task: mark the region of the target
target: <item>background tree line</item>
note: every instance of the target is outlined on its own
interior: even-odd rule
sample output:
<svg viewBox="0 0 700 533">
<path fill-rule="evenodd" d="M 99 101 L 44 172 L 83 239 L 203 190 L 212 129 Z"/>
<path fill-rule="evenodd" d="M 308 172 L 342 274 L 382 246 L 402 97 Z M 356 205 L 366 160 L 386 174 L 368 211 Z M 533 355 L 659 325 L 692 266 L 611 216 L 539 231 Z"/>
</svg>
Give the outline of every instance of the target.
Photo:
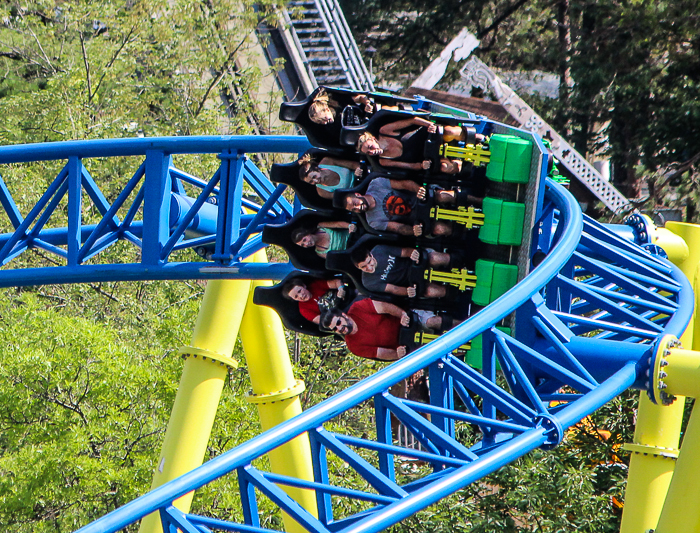
<svg viewBox="0 0 700 533">
<path fill-rule="evenodd" d="M 513 70 L 541 70 L 559 74 L 561 92 L 555 101 L 525 95 L 527 101 L 583 154 L 600 153 L 610 158 L 614 183 L 631 198 L 639 197 L 643 179 L 647 182 L 651 198 L 649 205 L 686 206 L 688 222 L 699 220 L 695 206 L 698 200 L 697 168 L 700 157 L 700 53 L 700 24 L 697 0 L 666 1 L 568 0 L 497 0 L 493 1 L 447 0 L 433 2 L 426 0 L 340 0 L 361 48 L 376 48 L 374 63 L 379 82 L 399 82 L 406 88 L 464 26 L 480 39 L 481 45 L 474 53 L 492 67 Z M 443 88 L 458 75 L 455 71 L 443 82 Z"/>
<path fill-rule="evenodd" d="M 93 284 L 2 289 L 0 300 L 0 491 L 0 528 L 15 532 L 70 532 L 148 490 L 182 368 L 175 351 L 188 343 L 205 284 L 194 281 Z M 148 135 L 190 135 L 266 131 L 265 116 L 254 100 L 266 73 L 252 60 L 253 31 L 261 19 L 274 20 L 273 2 L 130 0 L 119 2 L 61 2 L 56 1 L 5 2 L 0 9 L 0 144 Z M 418 74 L 464 24 L 483 41 L 479 54 L 492 65 L 515 69 L 543 68 L 571 76 L 567 98 L 534 106 L 569 130 L 579 146 L 596 149 L 592 124 L 609 122 L 609 128 L 624 128 L 616 109 L 629 115 L 637 156 L 610 143 L 622 163 L 641 161 L 651 169 L 681 168 L 697 151 L 695 104 L 689 96 L 698 84 L 693 66 L 698 39 L 690 3 L 573 3 L 561 14 L 564 4 L 537 2 L 345 2 L 359 41 L 378 49 L 375 61 L 384 80 L 408 80 Z M 620 443 L 629 441 L 634 402 L 632 393 L 600 411 L 553 452 L 537 452 L 393 528 L 397 532 L 422 531 L 528 532 L 573 530 L 618 531 L 620 521 L 614 501 L 621 501 L 626 461 L 614 454 Z M 304 404 L 312 405 L 384 366 L 345 356 L 345 348 L 332 341 L 303 339 L 294 372 L 308 384 Z M 257 434 L 256 414 L 241 396 L 249 387 L 245 367 L 231 372 L 208 448 L 211 457 Z M 49 164 L 5 168 L 4 180 L 20 200 L 23 214 L 54 173 Z M 221 517 L 241 517 L 235 480 L 225 479 L 196 494 L 194 508 Z M 108 185 L 127 172 L 120 161 L 99 163 L 105 192 L 113 196 L 118 189 Z M 342 424 L 372 431 L 371 412 L 353 412 Z M 404 463 L 399 472 L 408 477 L 424 465 Z M 37 252 L 26 260 L 34 265 L 47 265 L 47 259 Z M 115 258 L 126 260 L 132 252 L 115 246 Z M 568 17 L 569 46 L 558 30 Z M 665 106 L 662 114 L 659 101 L 677 100 L 675 107 Z M 0 218 L 2 233 L 12 227 L 7 219 Z M 270 525 L 281 525 L 279 517 L 272 516 Z"/>
</svg>

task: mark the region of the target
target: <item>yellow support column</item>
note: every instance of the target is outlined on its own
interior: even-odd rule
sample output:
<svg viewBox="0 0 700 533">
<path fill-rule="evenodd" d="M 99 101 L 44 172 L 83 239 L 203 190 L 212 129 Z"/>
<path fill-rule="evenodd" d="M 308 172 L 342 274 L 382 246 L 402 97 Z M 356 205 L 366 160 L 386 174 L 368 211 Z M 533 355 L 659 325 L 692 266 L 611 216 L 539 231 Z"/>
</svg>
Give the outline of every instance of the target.
<svg viewBox="0 0 700 533">
<path fill-rule="evenodd" d="M 262 429 L 267 430 L 293 417 L 302 412 L 299 396 L 304 389 L 304 382 L 294 379 L 293 371 L 281 322 L 278 315 L 270 308 L 254 305 L 252 289 L 242 322 L 241 336 L 252 387 L 247 399 L 258 407 Z M 313 469 L 310 446 L 308 436 L 303 435 L 275 449 L 268 454 L 272 472 L 311 481 L 313 480 Z M 283 487 L 285 491 L 304 508 L 315 513 L 316 503 L 314 491 L 303 489 Z M 307 531 L 285 513 L 283 517 L 286 531 L 292 533 L 301 533 Z M 268 284 L 268 282 L 253 282 L 253 287 Z"/>
<path fill-rule="evenodd" d="M 633 443 L 623 447 L 632 452 L 626 489 L 624 509 L 622 518 L 621 533 L 643 533 L 656 527 L 664 502 L 665 497 L 673 475 L 683 413 L 683 400 L 677 401 L 674 405 L 665 407 L 653 404 L 643 391 L 640 395 L 636 426 Z"/>
<path fill-rule="evenodd" d="M 696 311 L 698 306 L 697 302 L 699 296 L 697 288 L 697 269 L 700 262 L 700 225 L 680 222 L 667 222 L 665 229 L 675 236 L 681 237 L 687 247 L 687 255 L 685 255 L 683 247 L 661 230 L 657 228 L 657 236 L 656 243 L 667 251 L 669 257 L 683 272 L 692 284 L 695 291 Z M 695 323 L 699 320 L 696 312 L 694 318 L 689 325 L 686 334 L 690 330 L 690 342 L 686 342 L 684 334 L 683 345 L 688 348 L 700 349 L 700 335 L 695 336 L 691 333 L 700 325 Z M 673 259 L 675 255 L 677 259 Z"/>
<path fill-rule="evenodd" d="M 648 398 L 646 392 L 641 392 L 633 444 L 626 444 L 624 448 L 632 452 L 630 463 L 621 528 L 621 533 L 642 533 L 655 528 L 659 520 L 669 486 L 673 477 L 678 450 L 684 407 L 684 399 L 680 398 L 671 406 L 654 405 Z M 657 228 L 654 237 L 655 243 L 664 249 L 672 262 L 678 266 L 693 284 L 696 267 L 700 258 L 700 226 L 673 222 L 669 222 L 666 229 Z M 681 339 L 684 345 L 693 345 L 693 328 L 692 320 Z"/>
<path fill-rule="evenodd" d="M 204 457 L 222 391 L 229 367 L 237 368 L 237 362 L 230 357 L 234 347 L 250 290 L 251 280 L 216 280 L 208 282 L 192 338 L 191 346 L 182 348 L 179 352 L 186 358 L 181 379 L 151 488 L 155 488 L 201 465 Z M 141 521 L 140 533 L 162 533 L 162 528 L 158 514 L 152 514 Z M 191 492 L 175 502 L 175 506 L 184 512 L 189 512 L 193 496 Z"/>
<path fill-rule="evenodd" d="M 657 533 L 700 533 L 700 484 L 698 480 L 700 476 L 700 412 L 694 408 L 684 435 L 683 443 L 676 467 L 656 530 Z M 666 393 L 672 395 L 683 395 L 700 398 L 700 352 L 670 348 L 663 371 L 667 374 L 663 379 Z M 682 402 L 684 398 L 680 397 L 676 400 Z"/>
</svg>

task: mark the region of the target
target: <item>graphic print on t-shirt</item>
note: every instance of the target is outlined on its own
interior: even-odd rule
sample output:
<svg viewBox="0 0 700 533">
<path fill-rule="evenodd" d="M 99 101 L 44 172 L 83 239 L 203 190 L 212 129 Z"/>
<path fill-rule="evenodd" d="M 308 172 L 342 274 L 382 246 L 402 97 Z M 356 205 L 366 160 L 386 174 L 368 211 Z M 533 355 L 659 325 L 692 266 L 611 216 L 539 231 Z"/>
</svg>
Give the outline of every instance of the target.
<svg viewBox="0 0 700 533">
<path fill-rule="evenodd" d="M 410 217 L 413 211 L 412 200 L 411 196 L 399 191 L 391 189 L 389 193 L 384 196 L 381 203 L 384 213 L 389 220 L 396 221 Z"/>
</svg>

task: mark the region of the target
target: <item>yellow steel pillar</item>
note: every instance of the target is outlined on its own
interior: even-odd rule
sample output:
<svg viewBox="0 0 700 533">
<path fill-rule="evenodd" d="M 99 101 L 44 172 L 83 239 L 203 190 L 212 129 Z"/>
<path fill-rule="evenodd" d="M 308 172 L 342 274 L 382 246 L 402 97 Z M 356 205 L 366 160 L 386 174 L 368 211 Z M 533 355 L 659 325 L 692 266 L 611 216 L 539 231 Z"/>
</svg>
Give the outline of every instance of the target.
<svg viewBox="0 0 700 533">
<path fill-rule="evenodd" d="M 185 358 L 184 368 L 151 488 L 155 488 L 201 465 L 204 457 L 224 383 L 229 367 L 237 367 L 237 363 L 231 356 L 235 344 L 251 286 L 250 280 L 217 280 L 208 282 L 190 345 L 179 350 Z M 159 515 L 155 513 L 143 519 L 140 528 L 140 533 L 160 533 L 162 529 Z M 175 502 L 176 507 L 185 512 L 189 511 L 193 496 L 191 492 Z"/>
<path fill-rule="evenodd" d="M 630 462 L 621 527 L 621 533 L 643 533 L 656 527 L 664 502 L 665 497 L 674 472 L 675 460 L 678 455 L 678 444 L 683 412 L 683 400 L 666 407 L 653 404 L 647 397 L 646 392 L 641 392 L 639 400 L 639 405 L 633 443 L 624 445 L 624 449 L 631 452 Z"/>
<path fill-rule="evenodd" d="M 697 269 L 700 263 L 700 225 L 680 222 L 666 222 L 666 230 L 679 237 L 681 237 L 686 244 L 688 249 L 688 254 L 684 259 L 677 261 L 673 261 L 683 272 L 691 283 L 695 292 L 695 308 L 697 311 L 698 306 L 697 302 L 700 295 L 698 290 Z M 700 335 L 691 335 L 690 342 L 686 341 L 684 334 L 683 345 L 687 348 L 700 349 Z M 696 312 L 692 321 L 688 328 L 692 333 L 700 324 L 697 324 L 698 317 Z M 657 234 L 660 239 L 656 242 L 666 250 L 667 247 L 662 244 L 660 240 L 664 239 L 664 234 L 657 230 Z M 678 250 L 677 246 L 668 248 L 669 258 L 672 258 L 670 250 Z"/>
<path fill-rule="evenodd" d="M 682 397 L 670 406 L 655 405 L 648 398 L 646 392 L 641 392 L 640 397 L 633 443 L 624 446 L 631 454 L 630 463 L 621 528 L 621 533 L 643 533 L 656 527 L 675 468 L 675 461 L 678 456 L 678 447 L 684 408 L 684 401 Z M 694 279 L 696 267 L 700 258 L 700 226 L 680 223 L 669 223 L 666 228 L 657 228 L 654 236 L 655 244 L 661 246 L 668 255 L 670 260 L 680 268 L 692 283 Z M 681 339 L 685 345 L 692 345 L 693 339 L 692 321 Z"/>
<path fill-rule="evenodd" d="M 657 533 L 700 533 L 700 482 L 700 413 L 695 407 L 684 435 L 683 443 L 676 467 L 656 530 Z M 663 379 L 666 393 L 670 395 L 683 395 L 700 398 L 700 352 L 677 349 L 669 349 L 663 370 L 667 374 Z M 657 388 L 660 380 L 657 380 Z"/>
<path fill-rule="evenodd" d="M 295 380 L 283 330 L 279 317 L 272 309 L 253 304 L 253 294 L 252 289 L 241 326 L 241 336 L 251 382 L 252 389 L 247 398 L 258 407 L 262 429 L 266 430 L 302 412 L 299 396 L 304 389 L 303 381 Z M 268 453 L 272 472 L 312 481 L 313 475 L 310 446 L 308 436 L 302 435 Z M 285 491 L 305 509 L 315 512 L 316 506 L 315 493 L 311 490 L 284 487 Z M 284 513 L 285 530 L 292 533 L 307 531 L 290 517 Z M 253 282 L 253 287 L 266 284 L 269 282 Z"/>
</svg>

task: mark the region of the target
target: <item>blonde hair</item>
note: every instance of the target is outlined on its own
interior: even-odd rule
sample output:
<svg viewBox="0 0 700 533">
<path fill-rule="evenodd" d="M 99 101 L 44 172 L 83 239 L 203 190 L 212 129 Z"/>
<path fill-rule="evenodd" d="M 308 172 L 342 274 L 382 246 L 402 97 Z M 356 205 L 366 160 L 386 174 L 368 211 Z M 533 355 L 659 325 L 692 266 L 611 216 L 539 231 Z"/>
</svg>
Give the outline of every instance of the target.
<svg viewBox="0 0 700 533">
<path fill-rule="evenodd" d="M 318 117 L 323 110 L 329 110 L 335 121 L 337 114 L 336 107 L 340 106 L 322 87 L 314 98 L 309 108 L 308 113 L 309 117 L 313 122 L 317 123 L 315 119 Z"/>
<path fill-rule="evenodd" d="M 361 152 L 361 147 L 363 143 L 369 140 L 373 140 L 377 141 L 377 138 L 371 133 L 367 131 L 364 131 L 360 136 L 357 141 L 356 146 L 358 152 Z"/>
</svg>

